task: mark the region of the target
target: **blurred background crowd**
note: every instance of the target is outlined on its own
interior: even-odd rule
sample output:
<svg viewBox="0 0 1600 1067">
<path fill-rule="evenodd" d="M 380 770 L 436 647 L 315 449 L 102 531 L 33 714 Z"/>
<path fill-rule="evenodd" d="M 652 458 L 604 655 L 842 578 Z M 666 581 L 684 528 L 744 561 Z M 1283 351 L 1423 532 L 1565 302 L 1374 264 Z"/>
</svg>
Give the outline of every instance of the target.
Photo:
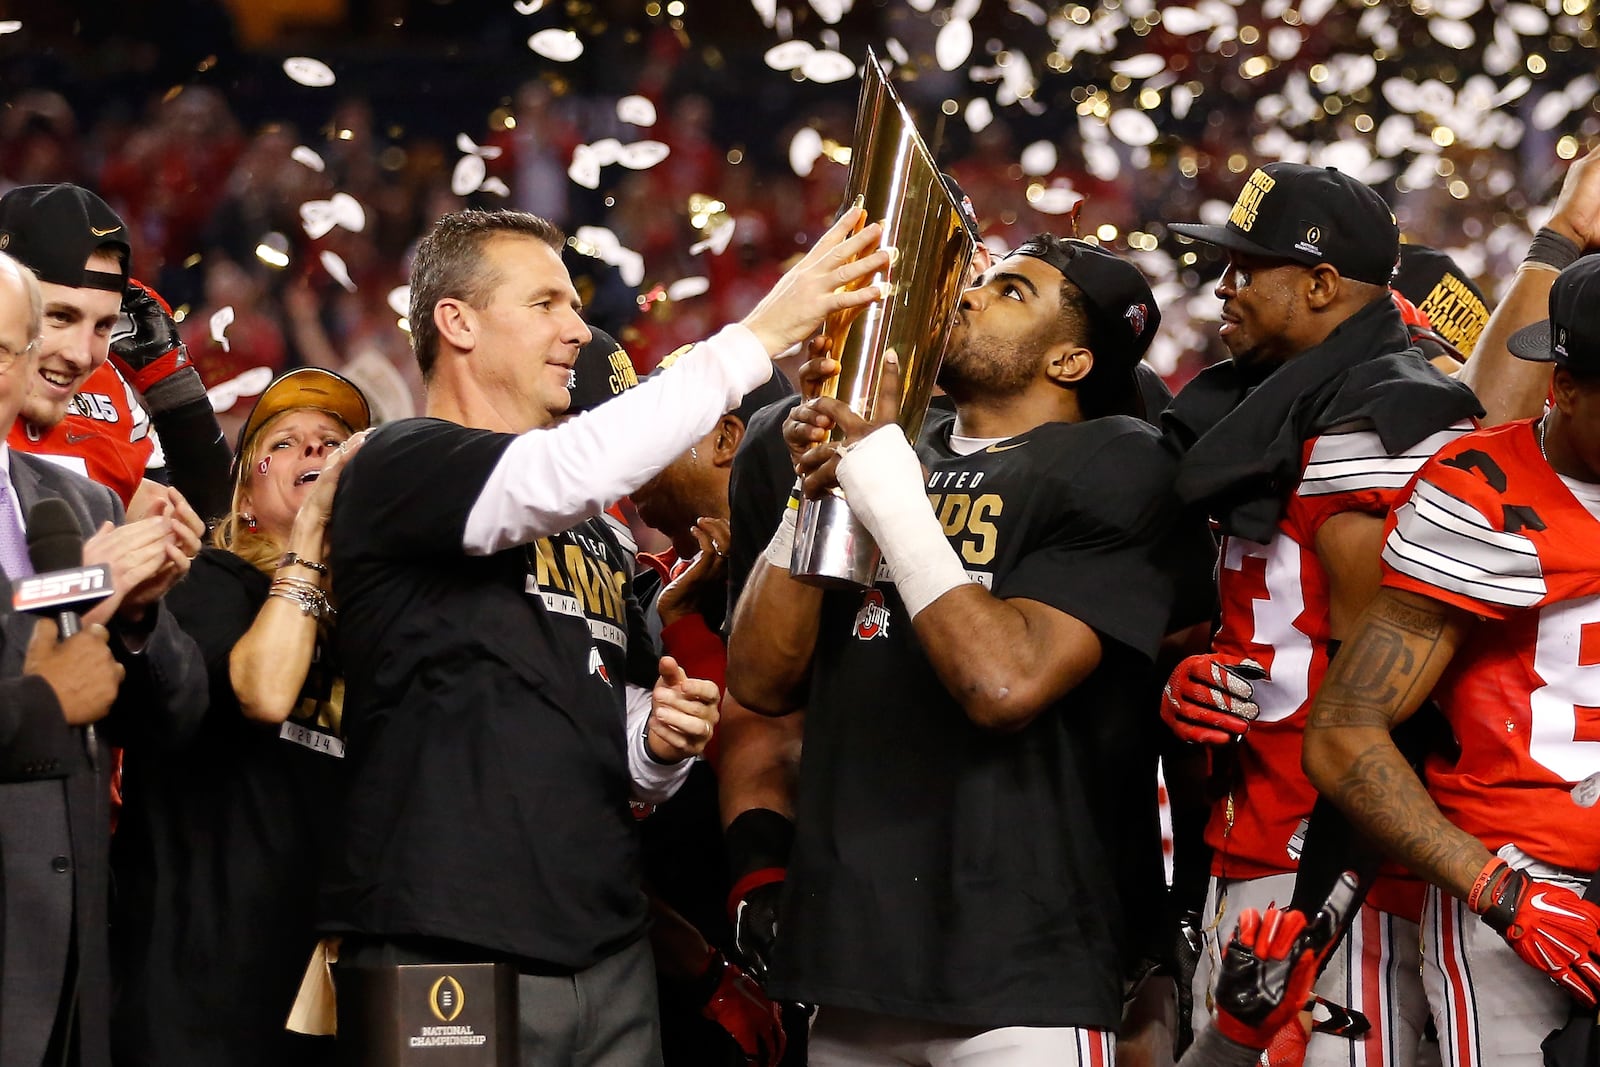
<svg viewBox="0 0 1600 1067">
<path fill-rule="evenodd" d="M 410 246 L 432 219 L 462 206 L 517 206 L 561 223 L 592 321 L 620 337 L 643 372 L 673 349 L 741 316 L 834 216 L 845 176 L 860 61 L 870 46 L 889 68 L 942 166 L 962 181 L 997 252 L 1038 230 L 1071 231 L 1134 255 L 1156 286 L 1165 326 L 1149 359 L 1175 389 L 1216 357 L 1209 252 L 1168 234 L 1162 221 L 1222 216 L 1246 166 L 1267 157 L 1334 164 L 1380 188 L 1395 206 L 1407 239 L 1450 251 L 1492 299 L 1535 225 L 1528 206 L 1548 202 L 1564 165 L 1600 137 L 1594 6 L 1587 0 L 1203 0 L 1187 5 L 1131 0 L 564 0 L 142 0 L 138 3 L 24 1 L 0 25 L 0 186 L 70 180 L 98 190 L 133 226 L 134 272 L 167 295 L 218 405 L 271 376 L 299 363 L 339 368 L 362 384 L 384 418 L 409 414 L 421 395 L 402 316 Z"/>
</svg>

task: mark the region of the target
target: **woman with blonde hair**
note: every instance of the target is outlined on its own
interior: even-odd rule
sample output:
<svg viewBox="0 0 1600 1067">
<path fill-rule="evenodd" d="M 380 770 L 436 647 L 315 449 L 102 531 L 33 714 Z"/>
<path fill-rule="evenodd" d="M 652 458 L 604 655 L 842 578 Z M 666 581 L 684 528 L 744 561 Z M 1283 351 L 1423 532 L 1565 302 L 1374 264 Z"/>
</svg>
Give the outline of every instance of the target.
<svg viewBox="0 0 1600 1067">
<path fill-rule="evenodd" d="M 241 431 L 230 511 L 165 604 L 202 649 L 210 680 L 210 708 L 195 739 L 182 749 L 128 761 L 124 813 L 113 844 L 114 1057 L 119 1064 L 223 1063 L 238 1067 L 332 1062 L 332 1041 L 289 1034 L 284 1025 L 311 948 L 318 866 L 339 805 L 343 684 L 331 655 L 335 610 L 328 597 L 327 527 L 341 464 L 359 446 L 371 419 L 365 399 L 352 383 L 326 370 L 304 368 L 280 376 L 260 397 Z"/>
</svg>

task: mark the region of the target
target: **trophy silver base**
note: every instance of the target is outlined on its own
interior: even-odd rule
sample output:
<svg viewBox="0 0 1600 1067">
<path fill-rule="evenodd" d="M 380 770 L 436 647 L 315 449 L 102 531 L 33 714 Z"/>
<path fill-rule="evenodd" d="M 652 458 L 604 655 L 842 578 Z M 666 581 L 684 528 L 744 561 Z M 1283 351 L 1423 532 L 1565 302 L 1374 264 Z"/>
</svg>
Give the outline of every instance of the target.
<svg viewBox="0 0 1600 1067">
<path fill-rule="evenodd" d="M 791 576 L 804 583 L 830 589 L 863 589 L 874 584 L 880 558 L 880 551 L 867 530 L 852 514 L 842 496 L 831 494 L 819 500 L 802 499 L 798 516 L 791 560 Z"/>
</svg>

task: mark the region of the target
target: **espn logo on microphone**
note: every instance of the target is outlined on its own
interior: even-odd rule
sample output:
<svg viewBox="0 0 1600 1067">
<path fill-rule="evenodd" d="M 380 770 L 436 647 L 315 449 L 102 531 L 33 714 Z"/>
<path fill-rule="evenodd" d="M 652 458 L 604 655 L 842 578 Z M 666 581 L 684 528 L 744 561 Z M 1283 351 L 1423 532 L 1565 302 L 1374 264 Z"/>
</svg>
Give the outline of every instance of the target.
<svg viewBox="0 0 1600 1067">
<path fill-rule="evenodd" d="M 78 607 L 107 598 L 113 593 L 109 565 L 101 564 L 92 566 L 57 570 L 24 579 L 14 586 L 13 605 L 15 610 L 23 612 L 44 612 L 61 607 Z"/>
</svg>

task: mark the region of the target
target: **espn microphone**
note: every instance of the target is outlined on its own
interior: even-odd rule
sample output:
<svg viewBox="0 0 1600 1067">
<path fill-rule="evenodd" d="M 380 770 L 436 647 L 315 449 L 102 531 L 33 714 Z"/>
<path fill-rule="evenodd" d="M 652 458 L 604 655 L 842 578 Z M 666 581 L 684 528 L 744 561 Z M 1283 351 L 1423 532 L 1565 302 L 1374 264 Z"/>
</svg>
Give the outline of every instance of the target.
<svg viewBox="0 0 1600 1067">
<path fill-rule="evenodd" d="M 82 564 L 83 536 L 75 515 L 63 499 L 47 498 L 36 503 L 28 512 L 26 537 L 30 560 L 36 574 L 15 583 L 12 601 L 14 609 L 57 620 L 60 640 L 65 640 L 81 630 L 81 613 L 112 595 L 110 568 L 103 564 L 87 567 Z"/>
</svg>

